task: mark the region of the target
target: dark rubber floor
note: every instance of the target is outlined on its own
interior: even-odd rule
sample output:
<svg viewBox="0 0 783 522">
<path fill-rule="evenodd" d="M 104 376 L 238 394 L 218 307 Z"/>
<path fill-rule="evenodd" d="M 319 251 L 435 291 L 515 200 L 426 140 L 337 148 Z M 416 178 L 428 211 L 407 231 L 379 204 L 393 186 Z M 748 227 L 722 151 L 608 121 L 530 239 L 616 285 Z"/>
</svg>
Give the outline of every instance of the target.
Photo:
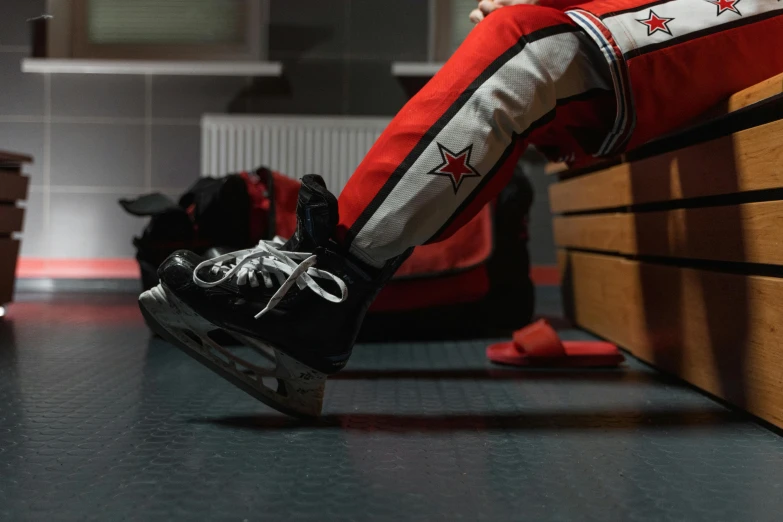
<svg viewBox="0 0 783 522">
<path fill-rule="evenodd" d="M 565 371 L 521 371 L 492 367 L 484 361 L 485 342 L 359 346 L 348 368 L 328 384 L 324 422 L 313 425 L 285 418 L 245 395 L 164 342 L 149 339 L 132 295 L 21 296 L 0 326 L 0 520 L 318 520 L 738 521 L 780 521 L 783 513 L 783 437 L 685 387 L 663 378 L 634 360 L 621 370 Z M 558 306 L 550 291 L 540 301 L 545 312 L 554 313 Z M 585 335 L 566 330 L 566 339 Z"/>
</svg>

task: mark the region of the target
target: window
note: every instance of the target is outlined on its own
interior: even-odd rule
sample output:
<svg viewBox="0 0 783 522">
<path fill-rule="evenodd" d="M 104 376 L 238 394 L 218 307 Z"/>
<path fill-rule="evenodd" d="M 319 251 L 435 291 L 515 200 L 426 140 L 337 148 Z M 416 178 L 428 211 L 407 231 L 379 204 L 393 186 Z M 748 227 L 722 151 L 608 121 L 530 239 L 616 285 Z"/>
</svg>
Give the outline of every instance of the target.
<svg viewBox="0 0 783 522">
<path fill-rule="evenodd" d="M 430 56 L 432 61 L 442 62 L 448 59 L 467 36 L 473 26 L 469 19 L 470 12 L 476 8 L 478 4 L 477 0 L 430 0 L 431 4 L 430 12 L 431 20 Z"/>
<path fill-rule="evenodd" d="M 60 49 L 50 48 L 54 55 L 66 54 L 74 58 L 132 59 L 239 60 L 255 60 L 263 58 L 268 0 L 49 0 L 57 5 L 53 10 L 55 26 L 53 38 Z"/>
</svg>

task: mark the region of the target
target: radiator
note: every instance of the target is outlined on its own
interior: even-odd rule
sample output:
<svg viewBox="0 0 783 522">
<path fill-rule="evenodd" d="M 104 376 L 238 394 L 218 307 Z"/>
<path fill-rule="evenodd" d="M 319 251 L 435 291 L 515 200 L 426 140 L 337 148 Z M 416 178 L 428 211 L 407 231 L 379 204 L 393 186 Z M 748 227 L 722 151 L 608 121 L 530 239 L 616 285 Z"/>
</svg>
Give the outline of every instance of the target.
<svg viewBox="0 0 783 522">
<path fill-rule="evenodd" d="M 389 122 L 389 118 L 343 117 L 323 117 L 235 115 L 203 115 L 202 120 L 202 153 L 201 168 L 202 176 L 221 176 L 231 173 L 265 166 L 292 177 L 299 178 L 306 174 L 317 173 L 323 176 L 330 190 L 337 194 L 341 191 L 350 176 Z"/>
</svg>

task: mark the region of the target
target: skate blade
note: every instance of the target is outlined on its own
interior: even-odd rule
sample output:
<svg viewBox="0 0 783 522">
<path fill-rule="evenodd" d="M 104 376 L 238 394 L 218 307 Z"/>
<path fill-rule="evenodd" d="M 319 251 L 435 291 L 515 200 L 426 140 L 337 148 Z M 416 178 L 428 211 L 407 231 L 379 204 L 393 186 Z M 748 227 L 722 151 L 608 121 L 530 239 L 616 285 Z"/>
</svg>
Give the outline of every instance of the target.
<svg viewBox="0 0 783 522">
<path fill-rule="evenodd" d="M 262 367 L 234 354 L 211 339 L 206 333 L 220 328 L 203 318 L 161 285 L 142 293 L 139 299 L 142 314 L 156 333 L 228 381 L 267 405 L 283 413 L 297 417 L 317 417 L 321 414 L 325 385 L 327 376 L 299 362 L 282 352 L 255 339 L 240 335 L 232 334 L 261 355 L 275 364 L 274 368 Z M 264 377 L 273 377 L 277 384 L 277 390 L 264 383 Z"/>
</svg>

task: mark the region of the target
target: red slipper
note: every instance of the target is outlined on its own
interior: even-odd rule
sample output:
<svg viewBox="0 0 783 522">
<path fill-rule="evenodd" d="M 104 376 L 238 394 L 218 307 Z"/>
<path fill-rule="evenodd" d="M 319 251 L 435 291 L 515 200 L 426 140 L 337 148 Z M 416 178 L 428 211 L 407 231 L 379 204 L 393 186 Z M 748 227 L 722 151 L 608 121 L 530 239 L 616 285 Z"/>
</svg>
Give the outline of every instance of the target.
<svg viewBox="0 0 783 522">
<path fill-rule="evenodd" d="M 555 331 L 546 320 L 542 319 L 515 332 L 512 341 L 492 345 L 487 348 L 487 358 L 494 363 L 517 366 L 538 367 L 609 367 L 616 366 L 624 361 L 624 357 L 614 344 L 606 342 L 580 341 L 568 341 L 562 342 Z"/>
</svg>

